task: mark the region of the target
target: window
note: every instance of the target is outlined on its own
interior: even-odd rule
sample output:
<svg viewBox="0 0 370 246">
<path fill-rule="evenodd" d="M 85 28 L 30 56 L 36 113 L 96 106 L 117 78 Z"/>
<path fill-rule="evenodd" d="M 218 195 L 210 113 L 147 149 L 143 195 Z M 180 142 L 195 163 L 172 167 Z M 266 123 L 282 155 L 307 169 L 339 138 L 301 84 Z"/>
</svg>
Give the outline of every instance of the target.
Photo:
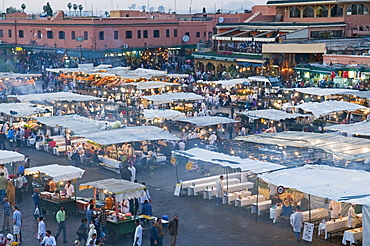
<svg viewBox="0 0 370 246">
<path fill-rule="evenodd" d="M 104 31 L 100 31 L 99 34 L 99 40 L 104 40 Z"/>
<path fill-rule="evenodd" d="M 212 32 L 208 32 L 208 38 L 211 39 L 212 37 Z"/>
<path fill-rule="evenodd" d="M 119 39 L 119 35 L 118 31 L 114 31 L 114 39 Z"/>
<path fill-rule="evenodd" d="M 317 6 L 316 9 L 316 17 L 328 17 L 328 8 L 326 6 L 322 5 L 321 6 Z"/>
<path fill-rule="evenodd" d="M 347 10 L 347 15 L 361 15 L 368 14 L 368 7 L 366 5 L 362 4 L 354 4 L 350 6 L 349 6 Z"/>
<path fill-rule="evenodd" d="M 342 37 L 343 35 L 342 34 L 342 30 L 336 30 L 334 31 L 333 32 L 333 37 Z"/>
<path fill-rule="evenodd" d="M 0 29 L 0 37 L 3 37 L 3 29 Z"/>
<path fill-rule="evenodd" d="M 168 29 L 166 29 L 166 36 L 167 38 L 170 37 L 170 30 Z"/>
<path fill-rule="evenodd" d="M 197 38 L 201 37 L 200 36 L 200 32 L 197 32 L 196 35 Z"/>
<path fill-rule="evenodd" d="M 143 33 L 143 38 L 148 38 L 148 30 L 144 30 Z"/>
<path fill-rule="evenodd" d="M 24 38 L 24 31 L 23 30 L 19 30 L 18 33 L 19 38 Z"/>
<path fill-rule="evenodd" d="M 188 32 L 187 32 L 184 34 L 190 37 L 190 33 Z"/>
<path fill-rule="evenodd" d="M 8 32 L 8 37 L 11 38 L 12 36 L 12 30 L 9 29 Z"/>
<path fill-rule="evenodd" d="M 40 39 L 42 38 L 42 35 L 41 30 L 37 30 L 37 38 Z"/>
<path fill-rule="evenodd" d="M 308 6 L 304 8 L 303 13 L 303 18 L 307 18 L 314 17 L 314 9 L 310 6 Z"/>
<path fill-rule="evenodd" d="M 159 38 L 160 36 L 160 31 L 158 30 L 153 30 L 153 37 L 155 38 Z"/>
<path fill-rule="evenodd" d="M 75 40 L 76 36 L 75 38 L 75 31 L 72 31 L 71 34 L 71 39 L 74 40 Z"/>
<path fill-rule="evenodd" d="M 336 4 L 333 8 L 332 6 L 331 13 L 331 17 L 343 17 L 343 8 L 341 6 L 337 5 Z"/>
<path fill-rule="evenodd" d="M 316 38 L 314 39 L 319 38 L 319 32 L 317 31 L 312 31 L 310 36 L 312 37 L 310 38 Z"/>
<path fill-rule="evenodd" d="M 177 29 L 174 29 L 174 37 L 177 37 L 178 36 L 178 32 Z"/>
<path fill-rule="evenodd" d="M 140 39 L 141 37 L 141 30 L 138 30 L 137 33 L 137 38 Z"/>
<path fill-rule="evenodd" d="M 204 32 L 203 35 L 203 37 L 206 37 L 206 32 Z"/>
<path fill-rule="evenodd" d="M 84 31 L 84 40 L 88 40 L 88 31 Z"/>
<path fill-rule="evenodd" d="M 126 31 L 126 39 L 132 39 L 132 31 Z"/>
<path fill-rule="evenodd" d="M 47 38 L 49 39 L 53 39 L 53 32 L 51 31 L 47 31 Z"/>
<path fill-rule="evenodd" d="M 65 32 L 63 31 L 59 31 L 59 39 L 65 39 Z"/>
<path fill-rule="evenodd" d="M 297 6 L 293 6 L 295 7 L 291 8 L 290 13 L 290 18 L 300 18 L 300 10 Z"/>
</svg>

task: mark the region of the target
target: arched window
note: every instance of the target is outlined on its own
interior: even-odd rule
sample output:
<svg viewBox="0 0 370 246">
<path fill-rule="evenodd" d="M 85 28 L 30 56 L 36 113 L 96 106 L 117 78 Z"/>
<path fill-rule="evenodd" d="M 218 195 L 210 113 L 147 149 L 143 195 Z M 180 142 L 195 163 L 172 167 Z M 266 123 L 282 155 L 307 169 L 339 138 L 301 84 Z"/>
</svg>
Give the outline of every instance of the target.
<svg viewBox="0 0 370 246">
<path fill-rule="evenodd" d="M 364 9 L 363 13 L 364 15 L 368 14 L 368 8 L 365 4 L 364 6 L 363 10 Z"/>
<path fill-rule="evenodd" d="M 335 5 L 331 10 L 331 17 L 343 17 L 343 8 L 341 6 L 337 5 Z"/>
<path fill-rule="evenodd" d="M 328 8 L 326 6 L 322 5 L 321 6 L 317 6 L 316 9 L 316 17 L 328 17 Z"/>
<path fill-rule="evenodd" d="M 366 5 L 362 4 L 354 4 L 350 6 L 347 9 L 347 15 L 363 15 L 368 14 L 368 7 Z"/>
<path fill-rule="evenodd" d="M 313 10 L 312 6 L 309 6 L 305 7 L 305 8 L 303 12 L 303 17 L 305 18 L 314 17 L 314 8 Z"/>
<path fill-rule="evenodd" d="M 290 18 L 300 18 L 300 9 L 297 7 L 295 6 L 291 8 L 290 13 Z"/>
</svg>

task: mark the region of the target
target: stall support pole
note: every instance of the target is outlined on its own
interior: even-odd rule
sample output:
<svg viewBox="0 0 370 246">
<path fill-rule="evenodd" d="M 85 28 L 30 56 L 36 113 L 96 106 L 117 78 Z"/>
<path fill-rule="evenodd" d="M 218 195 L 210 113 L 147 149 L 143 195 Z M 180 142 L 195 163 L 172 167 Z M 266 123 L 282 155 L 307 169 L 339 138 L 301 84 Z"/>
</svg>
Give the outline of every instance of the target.
<svg viewBox="0 0 370 246">
<path fill-rule="evenodd" d="M 229 169 L 228 171 L 228 167 L 226 167 L 226 171 L 227 181 L 227 193 L 228 191 L 228 186 L 229 188 L 228 180 L 229 179 L 228 175 L 229 177 L 228 173 Z"/>
<path fill-rule="evenodd" d="M 257 209 L 255 221 L 257 222 L 258 220 L 258 206 L 259 192 L 259 179 L 257 176 L 256 179 L 257 177 L 256 184 L 257 182 L 256 186 L 257 190 L 256 201 L 256 209 Z"/>
<path fill-rule="evenodd" d="M 176 159 L 175 165 L 176 177 L 177 183 L 179 183 L 178 170 L 178 162 Z"/>
<path fill-rule="evenodd" d="M 65 128 L 65 149 L 66 159 L 68 159 L 68 149 L 67 134 L 67 128 Z"/>
<path fill-rule="evenodd" d="M 94 187 L 93 197 L 93 201 L 94 207 L 96 204 L 96 199 L 97 189 L 98 188 Z"/>
<path fill-rule="evenodd" d="M 311 198 L 309 193 L 309 201 L 308 205 L 309 213 L 309 222 L 311 222 Z"/>
</svg>

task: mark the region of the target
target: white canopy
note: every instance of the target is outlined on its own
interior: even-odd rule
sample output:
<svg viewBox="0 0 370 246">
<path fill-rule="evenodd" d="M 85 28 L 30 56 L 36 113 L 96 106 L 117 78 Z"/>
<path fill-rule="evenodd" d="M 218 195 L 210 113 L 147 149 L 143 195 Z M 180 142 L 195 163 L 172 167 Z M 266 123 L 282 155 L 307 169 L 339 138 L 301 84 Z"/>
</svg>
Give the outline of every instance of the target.
<svg viewBox="0 0 370 246">
<path fill-rule="evenodd" d="M 24 155 L 17 152 L 8 151 L 2 150 L 0 150 L 0 164 L 10 163 L 13 162 L 23 161 L 24 159 Z"/>
<path fill-rule="evenodd" d="M 289 91 L 294 91 L 299 92 L 305 94 L 307 94 L 319 96 L 327 96 L 339 94 L 351 93 L 355 91 L 354 90 L 346 89 L 338 89 L 332 88 L 324 89 L 316 87 L 310 87 L 306 88 L 297 88 L 285 89 Z"/>
<path fill-rule="evenodd" d="M 238 114 L 241 114 L 250 117 L 256 118 L 260 118 L 273 120 L 277 121 L 294 118 L 301 117 L 310 116 L 308 115 L 301 114 L 295 113 L 288 113 L 284 111 L 280 110 L 270 109 L 265 109 L 261 110 L 257 110 L 242 112 Z"/>
<path fill-rule="evenodd" d="M 139 198 L 145 196 L 145 191 L 143 190 L 147 187 L 139 183 L 136 183 L 128 181 L 122 179 L 118 179 L 110 178 L 112 179 L 107 179 L 94 181 L 82 184 L 80 184 L 79 188 L 80 192 L 81 190 L 95 188 L 108 191 L 115 194 L 117 200 Z"/>
<path fill-rule="evenodd" d="M 155 126 L 137 126 L 135 127 L 131 127 L 99 131 L 94 132 L 79 134 L 79 135 L 99 144 L 104 145 L 109 145 L 118 143 L 131 142 L 153 140 L 181 140 L 167 131 Z"/>
<path fill-rule="evenodd" d="M 77 101 L 86 101 L 101 100 L 101 98 L 96 97 L 92 96 L 82 95 L 74 93 L 66 92 L 54 92 L 56 93 L 51 93 L 33 94 L 21 95 L 13 96 L 11 95 L 7 97 L 16 97 L 18 100 L 28 102 L 36 101 L 39 102 L 46 101 L 50 102 L 55 101 L 66 101 L 70 102 Z"/>
<path fill-rule="evenodd" d="M 39 74 L 27 74 L 13 73 L 1 72 L 0 74 L 0 78 L 14 78 L 12 79 L 19 78 L 27 78 L 36 77 L 40 77 L 43 75 Z"/>
<path fill-rule="evenodd" d="M 157 118 L 166 119 L 171 119 L 171 120 L 183 118 L 185 117 L 185 114 L 179 111 L 170 109 L 160 110 L 162 109 L 158 110 L 144 109 L 144 117 L 147 119 L 153 119 Z"/>
<path fill-rule="evenodd" d="M 241 122 L 239 121 L 224 117 L 212 116 L 200 116 L 198 117 L 191 117 L 175 120 L 177 121 L 186 122 L 194 124 L 199 127 L 215 125 L 222 124 L 237 123 Z"/>
<path fill-rule="evenodd" d="M 150 89 L 161 88 L 169 86 L 179 86 L 179 84 L 166 82 L 158 81 L 148 81 L 144 82 L 135 82 L 127 84 L 128 85 L 135 85 L 137 89 L 142 90 Z"/>
<path fill-rule="evenodd" d="M 352 124 L 340 124 L 336 125 L 328 126 L 324 129 L 329 130 L 343 132 L 344 132 L 355 135 L 370 136 L 370 122 L 365 120 L 365 121 L 360 122 Z"/>
<path fill-rule="evenodd" d="M 27 117 L 35 114 L 48 112 L 48 110 L 42 107 L 38 106 L 28 103 L 1 103 L 0 106 L 0 112 L 4 113 L 8 115 L 13 115 L 9 112 L 11 111 L 16 112 L 15 116 L 18 117 Z"/>
<path fill-rule="evenodd" d="M 211 163 L 220 165 L 226 167 L 239 168 L 243 171 L 250 171 L 255 173 L 259 173 L 286 168 L 284 166 L 277 164 L 255 160 L 247 159 L 241 159 L 240 157 L 227 155 L 222 153 L 207 150 L 198 148 L 193 148 L 186 151 L 177 151 L 176 154 L 187 157 L 191 159 L 198 160 Z"/>
<path fill-rule="evenodd" d="M 313 115 L 318 118 L 333 112 L 346 111 L 354 111 L 360 109 L 365 109 L 366 107 L 353 103 L 351 103 L 343 101 L 325 101 L 320 103 L 318 102 L 314 102 L 304 103 L 299 105 L 293 106 L 292 107 L 296 108 L 300 108 L 305 111 L 310 112 L 312 112 Z"/>
<path fill-rule="evenodd" d="M 247 81 L 247 79 L 231 79 L 229 80 L 210 81 L 199 81 L 200 83 L 211 84 L 219 84 L 227 89 L 229 89 L 233 87 L 238 84 L 241 84 Z"/>
<path fill-rule="evenodd" d="M 167 77 L 170 78 L 188 78 L 189 76 L 189 74 L 167 74 Z"/>
<path fill-rule="evenodd" d="M 72 180 L 73 179 L 81 178 L 86 170 L 72 166 L 64 166 L 56 164 L 49 164 L 51 165 L 39 166 L 25 169 L 25 175 L 35 174 L 39 173 L 43 173 L 51 177 L 52 177 L 55 182 Z"/>
<path fill-rule="evenodd" d="M 154 105 L 162 104 L 167 103 L 171 103 L 177 101 L 192 101 L 199 100 L 203 99 L 203 97 L 194 93 L 185 93 L 183 92 L 179 93 L 170 93 L 160 94 L 148 96 L 141 97 L 147 100 L 152 101 Z"/>
<path fill-rule="evenodd" d="M 76 134 L 80 134 L 88 132 L 93 132 L 102 130 L 106 128 L 106 126 L 105 122 L 101 121 L 94 120 L 74 114 L 72 115 L 55 116 L 45 117 L 35 117 L 36 120 L 41 123 L 52 127 L 59 126 L 61 126 L 67 128 L 71 130 Z"/>
</svg>

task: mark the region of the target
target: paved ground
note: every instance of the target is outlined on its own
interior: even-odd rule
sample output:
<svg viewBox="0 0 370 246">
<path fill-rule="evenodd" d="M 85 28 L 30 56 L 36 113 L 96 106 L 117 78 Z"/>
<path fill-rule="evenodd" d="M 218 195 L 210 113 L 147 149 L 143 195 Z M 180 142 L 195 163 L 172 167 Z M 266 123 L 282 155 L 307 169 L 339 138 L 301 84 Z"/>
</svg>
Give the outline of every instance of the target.
<svg viewBox="0 0 370 246">
<path fill-rule="evenodd" d="M 150 193 L 153 199 L 153 212 L 156 217 L 165 214 L 171 216 L 175 213 L 180 213 L 179 246 L 198 245 L 206 246 L 223 245 L 282 245 L 286 246 L 297 245 L 290 227 L 273 224 L 268 220 L 267 215 L 260 216 L 257 223 L 255 217 L 251 215 L 248 209 L 225 206 L 216 207 L 214 200 L 205 200 L 201 197 L 174 197 L 173 192 L 176 181 L 175 167 L 169 166 L 161 166 L 151 171 L 138 171 L 138 182 L 145 182 L 150 188 Z M 33 218 L 33 199 L 29 197 L 19 205 L 23 215 L 23 245 L 30 246 L 36 246 L 37 242 L 34 236 L 37 231 L 37 223 Z M 61 164 L 70 164 L 69 161 L 46 153 L 25 148 L 21 148 L 19 152 L 30 155 L 32 166 L 56 163 Z M 87 169 L 82 179 L 78 180 L 78 183 L 113 177 L 118 178 L 118 174 L 96 167 Z M 84 215 L 78 216 L 69 216 L 67 220 L 67 236 L 68 244 L 61 243 L 57 245 L 72 245 L 76 237 L 75 232 L 80 220 Z M 184 166 L 179 166 L 179 178 L 185 180 L 199 177 L 199 172 L 185 172 Z M 46 227 L 55 234 L 57 227 L 54 217 L 49 214 L 45 218 Z M 132 245 L 132 236 L 121 237 L 114 246 L 124 246 Z M 330 245 L 324 241 L 314 238 L 312 245 Z M 77 195 L 92 197 L 92 190 L 84 190 Z M 144 246 L 149 245 L 148 231 L 146 229 L 143 241 Z M 222 174 L 222 169 L 216 166 L 212 168 L 212 174 Z M 163 245 L 169 245 L 169 239 L 167 234 Z M 309 243 L 301 241 L 300 245 L 308 245 Z"/>
</svg>

